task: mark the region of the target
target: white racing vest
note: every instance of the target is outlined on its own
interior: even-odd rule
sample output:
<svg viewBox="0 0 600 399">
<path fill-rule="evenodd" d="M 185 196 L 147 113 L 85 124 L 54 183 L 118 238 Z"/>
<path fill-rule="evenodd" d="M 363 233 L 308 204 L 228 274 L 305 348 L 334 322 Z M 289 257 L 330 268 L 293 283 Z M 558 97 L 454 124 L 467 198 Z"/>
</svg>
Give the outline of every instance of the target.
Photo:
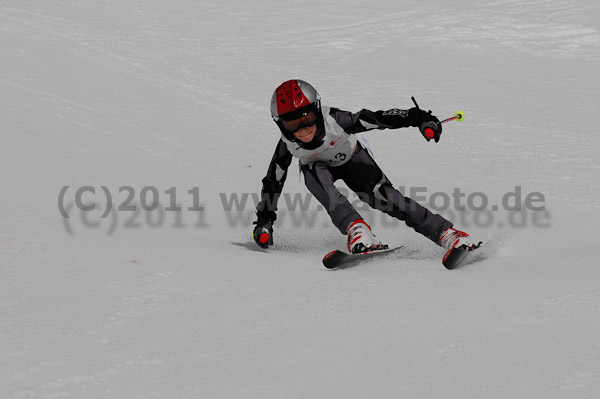
<svg viewBox="0 0 600 399">
<path fill-rule="evenodd" d="M 295 157 L 299 159 L 301 164 L 306 165 L 311 165 L 316 162 L 323 162 L 331 166 L 340 166 L 350 159 L 356 148 L 358 138 L 356 134 L 347 134 L 329 113 L 330 107 L 323 106 L 321 111 L 323 116 L 325 134 L 322 145 L 314 149 L 305 149 L 300 147 L 297 143 L 289 141 L 282 135 L 281 139 L 286 145 L 290 153 Z"/>
</svg>

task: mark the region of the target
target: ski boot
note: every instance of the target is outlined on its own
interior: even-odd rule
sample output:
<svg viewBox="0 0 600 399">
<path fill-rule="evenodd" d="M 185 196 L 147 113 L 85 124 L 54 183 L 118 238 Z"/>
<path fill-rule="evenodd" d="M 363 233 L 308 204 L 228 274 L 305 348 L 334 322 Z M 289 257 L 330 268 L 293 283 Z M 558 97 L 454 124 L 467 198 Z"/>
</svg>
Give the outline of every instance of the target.
<svg viewBox="0 0 600 399">
<path fill-rule="evenodd" d="M 473 248 L 477 246 L 472 241 L 470 237 L 467 233 L 457 230 L 453 228 L 449 228 L 441 234 L 440 242 L 440 246 L 446 250 L 449 251 L 457 247 L 467 250 L 475 249 Z"/>
<path fill-rule="evenodd" d="M 473 242 L 468 234 L 453 228 L 450 228 L 442 233 L 439 244 L 447 251 L 443 258 L 443 265 L 448 269 L 452 269 L 459 265 L 466 257 L 470 252 L 478 248 L 482 245 L 482 242 L 476 243 Z"/>
<path fill-rule="evenodd" d="M 351 223 L 346 232 L 348 236 L 347 246 L 350 253 L 355 254 L 386 248 L 372 232 L 370 227 L 363 219 L 358 219 Z"/>
</svg>

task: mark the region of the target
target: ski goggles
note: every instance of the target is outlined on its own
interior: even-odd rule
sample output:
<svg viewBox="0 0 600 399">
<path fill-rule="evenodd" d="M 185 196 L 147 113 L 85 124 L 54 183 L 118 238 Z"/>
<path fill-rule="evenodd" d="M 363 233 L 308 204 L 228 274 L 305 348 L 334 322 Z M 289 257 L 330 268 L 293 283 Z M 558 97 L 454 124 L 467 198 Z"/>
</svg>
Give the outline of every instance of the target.
<svg viewBox="0 0 600 399">
<path fill-rule="evenodd" d="M 309 105 L 311 106 L 304 107 L 296 111 L 285 114 L 280 117 L 281 121 L 281 124 L 285 130 L 291 133 L 295 133 L 303 127 L 311 127 L 315 125 L 317 121 L 316 107 Z"/>
</svg>

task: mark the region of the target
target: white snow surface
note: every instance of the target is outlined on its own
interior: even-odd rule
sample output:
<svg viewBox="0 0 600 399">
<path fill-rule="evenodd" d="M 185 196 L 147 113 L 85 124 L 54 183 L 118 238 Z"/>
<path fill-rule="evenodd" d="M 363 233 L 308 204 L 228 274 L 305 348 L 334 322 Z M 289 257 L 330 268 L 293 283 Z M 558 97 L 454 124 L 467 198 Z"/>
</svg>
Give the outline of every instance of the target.
<svg viewBox="0 0 600 399">
<path fill-rule="evenodd" d="M 600 2 L 579 0 L 418 2 L 410 1 L 146 1 L 0 1 L 0 113 L 2 210 L 0 222 L 0 398 L 597 398 L 600 391 L 600 271 L 597 261 L 600 214 L 600 138 L 597 120 L 600 102 Z M 485 193 L 491 206 L 512 190 L 543 194 L 545 211 L 521 212 L 456 213 L 458 227 L 491 244 L 487 258 L 450 272 L 441 265 L 442 250 L 404 225 L 374 211 L 363 212 L 379 238 L 393 246 L 405 245 L 404 255 L 333 272 L 323 269 L 320 258 L 329 250 L 345 247 L 345 240 L 313 202 L 307 210 L 283 209 L 275 226 L 275 246 L 261 251 L 250 238 L 254 206 L 250 197 L 242 211 L 226 211 L 222 198 L 258 192 L 279 133 L 269 114 L 270 95 L 276 86 L 292 77 L 307 80 L 319 90 L 325 104 L 352 111 L 412 107 L 411 95 L 441 118 L 463 109 L 466 121 L 447 123 L 440 143 L 426 142 L 415 128 L 366 132 L 378 162 L 396 187 L 427 187 L 427 193 Z M 128 196 L 124 185 L 134 190 L 133 207 L 141 208 L 144 187 L 156 187 L 161 207 L 155 212 L 116 210 Z M 307 195 L 293 163 L 284 193 Z M 76 189 L 89 186 L 97 191 L 83 193 L 84 204 L 97 203 L 97 210 L 85 213 L 73 205 Z M 158 211 L 172 204 L 165 191 L 173 187 L 181 212 Z M 107 218 L 100 218 L 108 203 L 102 186 L 113 195 L 113 210 Z M 59 193 L 68 185 L 62 203 L 71 218 L 61 216 Z"/>
</svg>

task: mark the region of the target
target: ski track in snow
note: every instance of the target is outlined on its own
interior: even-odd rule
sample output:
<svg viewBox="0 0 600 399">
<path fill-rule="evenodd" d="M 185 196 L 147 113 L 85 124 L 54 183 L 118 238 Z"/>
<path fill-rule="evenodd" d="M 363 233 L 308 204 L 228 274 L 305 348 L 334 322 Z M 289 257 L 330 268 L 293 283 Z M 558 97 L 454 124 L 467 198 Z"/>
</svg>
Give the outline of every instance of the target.
<svg viewBox="0 0 600 399">
<path fill-rule="evenodd" d="M 592 398 L 600 391 L 599 280 L 595 242 L 600 220 L 599 138 L 593 121 L 599 103 L 600 5 L 584 1 L 510 1 L 409 4 L 320 1 L 318 8 L 295 2 L 221 2 L 63 1 L 55 2 L 7 0 L 0 5 L 0 152 L 4 210 L 0 217 L 0 397 L 244 398 L 287 397 Z M 485 256 L 450 273 L 441 266 L 442 250 L 411 230 L 372 211 L 363 211 L 378 236 L 391 246 L 404 245 L 405 251 L 391 258 L 334 272 L 322 269 L 321 257 L 334 248 L 344 249 L 346 242 L 312 202 L 307 213 L 281 209 L 275 228 L 275 247 L 262 251 L 249 239 L 254 205 L 250 199 L 242 212 L 226 212 L 222 194 L 257 193 L 278 136 L 267 109 L 273 87 L 289 78 L 302 78 L 316 85 L 326 104 L 350 110 L 411 107 L 411 96 L 441 117 L 465 110 L 466 122 L 446 124 L 440 144 L 426 143 L 415 129 L 366 133 L 380 165 L 397 187 L 427 187 L 427 192 L 484 192 L 493 206 L 518 185 L 525 194 L 543 192 L 547 211 L 544 228 L 532 224 L 536 213 L 497 211 L 484 226 L 474 212 L 442 212 L 489 245 Z M 164 191 L 175 186 L 183 209 L 193 204 L 186 192 L 196 186 L 206 213 L 156 214 L 118 212 L 91 225 L 74 207 L 72 191 L 81 186 L 96 186 L 97 194 L 84 197 L 103 208 L 102 185 L 111 189 L 117 207 L 125 197 L 118 187 L 133 186 L 139 208 L 142 187 L 157 186 L 162 206 L 170 205 Z M 294 163 L 289 171 L 285 192 L 306 194 Z M 57 195 L 68 185 L 71 219 L 63 219 L 57 209 Z"/>
</svg>

